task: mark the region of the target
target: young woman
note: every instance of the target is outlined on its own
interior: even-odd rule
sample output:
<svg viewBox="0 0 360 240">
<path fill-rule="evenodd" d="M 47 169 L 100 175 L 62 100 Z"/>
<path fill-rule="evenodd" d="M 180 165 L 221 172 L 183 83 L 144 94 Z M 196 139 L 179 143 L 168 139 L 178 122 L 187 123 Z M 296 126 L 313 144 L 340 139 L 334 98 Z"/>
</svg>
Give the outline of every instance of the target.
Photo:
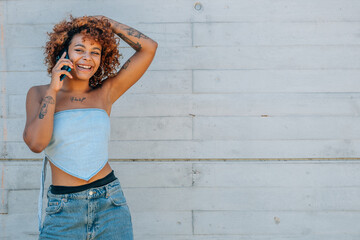
<svg viewBox="0 0 360 240">
<path fill-rule="evenodd" d="M 39 221 L 40 239 L 133 239 L 131 215 L 119 181 L 115 176 L 108 162 L 108 144 L 110 133 L 110 116 L 112 104 L 134 84 L 146 71 L 153 59 L 157 48 L 157 43 L 135 29 L 103 16 L 82 17 L 74 18 L 70 15 L 70 21 L 65 20 L 54 26 L 53 32 L 49 34 L 50 38 L 45 47 L 45 59 L 51 79 L 50 84 L 30 87 L 26 100 L 26 124 L 23 135 L 24 141 L 33 152 L 39 153 L 44 151 L 45 155 L 42 176 L 42 184 L 39 199 Z M 52 183 L 47 193 L 48 203 L 43 224 L 41 219 L 42 200 L 47 160 L 51 163 Z M 118 36 L 137 52 L 129 58 L 117 73 L 116 69 L 119 65 Z M 63 70 L 67 66 L 71 71 Z"/>
</svg>

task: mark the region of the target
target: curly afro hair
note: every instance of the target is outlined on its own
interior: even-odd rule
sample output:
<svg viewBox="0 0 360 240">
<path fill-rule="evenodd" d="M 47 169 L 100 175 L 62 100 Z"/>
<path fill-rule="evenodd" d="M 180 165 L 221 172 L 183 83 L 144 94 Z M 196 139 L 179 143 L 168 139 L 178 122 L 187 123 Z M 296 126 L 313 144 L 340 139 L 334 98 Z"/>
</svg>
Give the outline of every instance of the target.
<svg viewBox="0 0 360 240">
<path fill-rule="evenodd" d="M 45 58 L 45 63 L 47 66 L 47 72 L 50 74 L 56 63 L 56 57 L 60 54 L 61 50 L 68 47 L 74 35 L 80 33 L 84 35 L 84 37 L 94 40 L 102 45 L 101 56 L 101 61 L 98 71 L 89 79 L 89 86 L 92 88 L 100 87 L 103 79 L 114 76 L 117 72 L 117 68 L 120 64 L 119 59 L 121 55 L 118 50 L 120 39 L 115 35 L 110 27 L 111 26 L 108 20 L 104 18 L 100 20 L 94 17 L 86 16 L 75 18 L 70 14 L 70 21 L 66 21 L 66 19 L 55 25 L 52 33 L 47 33 L 49 37 L 49 41 L 47 42 L 44 50 Z"/>
</svg>

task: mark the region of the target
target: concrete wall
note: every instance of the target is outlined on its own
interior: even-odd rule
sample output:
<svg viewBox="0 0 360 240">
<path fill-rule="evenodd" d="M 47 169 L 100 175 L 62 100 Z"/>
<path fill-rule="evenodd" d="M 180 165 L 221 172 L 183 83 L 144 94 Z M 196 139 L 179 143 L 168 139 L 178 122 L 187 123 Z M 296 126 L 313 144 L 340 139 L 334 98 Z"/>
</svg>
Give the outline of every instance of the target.
<svg viewBox="0 0 360 240">
<path fill-rule="evenodd" d="M 200 161 L 148 161 L 120 162 L 112 161 L 111 164 L 120 180 L 132 214 L 135 237 L 140 240 L 272 240 L 319 240 L 359 240 L 360 214 L 360 174 L 360 163 L 356 161 L 327 161 L 323 160 L 303 161 L 206 161 Z M 2 205 L 0 219 L 0 239 L 37 239 L 37 218 L 36 214 L 40 166 L 39 161 L 2 161 L 0 167 L 3 179 L 2 186 L 2 201 L 7 202 L 7 206 Z"/>
<path fill-rule="evenodd" d="M 360 239 L 359 209 L 360 129 L 359 125 L 360 103 L 360 46 L 360 2 L 355 0 L 284 0 L 171 1 L 160 0 L 144 1 L 96 1 L 0 0 L 0 155 L 1 176 L 0 197 L 0 239 L 37 239 L 36 205 L 42 154 L 32 153 L 22 141 L 22 133 L 25 123 L 25 94 L 31 86 L 50 83 L 43 64 L 43 49 L 47 32 L 70 12 L 75 16 L 88 15 L 105 15 L 135 28 L 159 42 L 158 52 L 148 72 L 114 104 L 112 111 L 110 153 L 111 163 L 122 184 L 132 213 L 136 239 L 153 240 L 233 240 L 238 239 L 273 240 L 298 239 L 305 240 Z M 135 52 L 122 42 L 123 63 Z"/>
</svg>

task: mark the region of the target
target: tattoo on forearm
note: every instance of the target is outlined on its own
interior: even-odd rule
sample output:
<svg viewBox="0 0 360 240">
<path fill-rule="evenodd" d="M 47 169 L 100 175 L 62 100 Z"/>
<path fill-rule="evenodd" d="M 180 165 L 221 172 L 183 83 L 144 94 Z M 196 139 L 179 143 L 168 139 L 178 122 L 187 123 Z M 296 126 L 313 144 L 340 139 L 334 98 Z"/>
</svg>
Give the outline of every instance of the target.
<svg viewBox="0 0 360 240">
<path fill-rule="evenodd" d="M 122 67 L 122 69 L 127 69 L 127 68 L 129 65 L 131 61 L 130 60 L 129 58 Z"/>
<path fill-rule="evenodd" d="M 48 96 L 44 97 L 40 111 L 39 116 L 40 119 L 43 119 L 47 113 L 49 103 L 50 104 L 55 104 L 55 100 L 51 96 Z"/>
<path fill-rule="evenodd" d="M 137 51 L 140 51 L 142 47 L 140 43 L 139 42 L 135 43 L 125 36 L 124 34 L 118 33 L 119 36 L 134 49 Z"/>
<path fill-rule="evenodd" d="M 70 97 L 71 102 L 81 102 L 82 103 L 86 98 L 87 97 L 80 98 L 74 97 Z"/>
<path fill-rule="evenodd" d="M 124 30 L 126 30 L 130 36 L 133 36 L 140 39 L 140 38 L 149 39 L 147 36 L 140 32 L 130 27 L 128 28 L 124 28 Z"/>
</svg>

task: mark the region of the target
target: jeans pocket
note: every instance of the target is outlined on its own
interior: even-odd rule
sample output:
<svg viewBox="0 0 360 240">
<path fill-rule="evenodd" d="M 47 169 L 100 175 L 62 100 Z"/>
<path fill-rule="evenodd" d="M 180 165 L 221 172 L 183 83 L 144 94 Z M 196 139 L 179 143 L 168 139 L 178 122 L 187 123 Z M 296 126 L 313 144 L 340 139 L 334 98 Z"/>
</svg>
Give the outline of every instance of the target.
<svg viewBox="0 0 360 240">
<path fill-rule="evenodd" d="M 112 203 L 116 206 L 126 205 L 127 203 L 125 197 L 121 188 L 122 187 L 118 187 L 116 191 L 112 192 L 109 197 Z"/>
<path fill-rule="evenodd" d="M 64 203 L 63 199 L 55 198 L 49 198 L 47 208 L 46 206 L 45 212 L 48 214 L 52 214 L 59 213 L 63 208 Z"/>
</svg>

